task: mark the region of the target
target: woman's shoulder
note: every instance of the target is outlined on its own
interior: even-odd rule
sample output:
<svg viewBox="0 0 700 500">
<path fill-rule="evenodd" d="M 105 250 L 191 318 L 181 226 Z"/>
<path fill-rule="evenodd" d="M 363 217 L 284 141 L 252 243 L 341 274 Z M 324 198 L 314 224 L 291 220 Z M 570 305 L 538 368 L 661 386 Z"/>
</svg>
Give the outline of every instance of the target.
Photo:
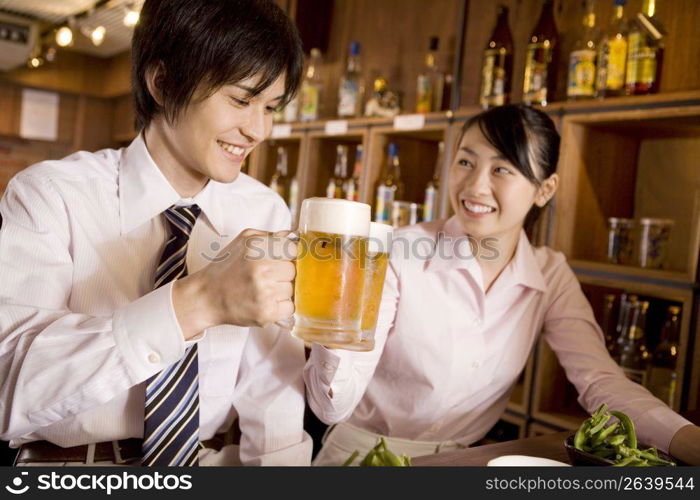
<svg viewBox="0 0 700 500">
<path fill-rule="evenodd" d="M 576 280 L 575 275 L 568 262 L 564 254 L 547 246 L 532 246 L 533 254 L 541 272 L 545 282 L 550 289 L 563 281 L 570 281 L 572 278 Z"/>
</svg>

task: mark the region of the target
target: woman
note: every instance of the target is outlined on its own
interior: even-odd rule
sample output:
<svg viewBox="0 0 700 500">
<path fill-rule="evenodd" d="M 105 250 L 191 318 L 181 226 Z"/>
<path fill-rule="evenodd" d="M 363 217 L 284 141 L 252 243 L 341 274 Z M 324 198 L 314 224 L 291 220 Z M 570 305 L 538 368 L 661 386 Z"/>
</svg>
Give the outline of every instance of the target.
<svg viewBox="0 0 700 500">
<path fill-rule="evenodd" d="M 471 445 L 483 437 L 503 413 L 511 391 L 541 331 L 579 392 L 579 402 L 591 413 L 603 402 L 630 415 L 637 425 L 641 440 L 689 462 L 700 463 L 700 429 L 670 410 L 644 388 L 627 380 L 605 349 L 602 333 L 573 273 L 563 255 L 548 248 L 533 248 L 522 227 L 554 196 L 559 182 L 556 170 L 560 139 L 550 118 L 542 112 L 524 106 L 504 106 L 481 113 L 465 123 L 449 176 L 449 199 L 455 215 L 448 219 L 404 228 L 396 233 L 377 326 L 375 351 L 367 353 L 333 350 L 315 344 L 305 368 L 308 400 L 317 417 L 329 424 L 343 422 L 331 428 L 314 463 L 318 465 L 341 464 L 356 448 L 363 455 L 384 435 L 393 452 L 417 456 Z"/>
</svg>

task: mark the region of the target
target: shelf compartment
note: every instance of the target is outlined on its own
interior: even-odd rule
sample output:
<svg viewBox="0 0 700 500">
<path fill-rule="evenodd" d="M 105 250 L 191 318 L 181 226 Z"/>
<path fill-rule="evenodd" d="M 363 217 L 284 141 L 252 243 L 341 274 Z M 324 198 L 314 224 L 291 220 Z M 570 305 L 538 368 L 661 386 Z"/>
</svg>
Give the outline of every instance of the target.
<svg viewBox="0 0 700 500">
<path fill-rule="evenodd" d="M 438 142 L 445 141 L 446 151 L 449 147 L 449 122 L 445 120 L 437 123 L 429 123 L 419 130 L 404 131 L 395 129 L 391 126 L 384 126 L 372 127 L 370 131 L 369 150 L 365 163 L 365 171 L 362 179 L 364 188 L 361 194 L 361 201 L 374 206 L 376 186 L 380 179 L 383 166 L 386 161 L 387 149 L 389 142 L 397 142 L 401 169 L 401 174 L 405 187 L 404 200 L 419 203 L 424 203 L 424 189 L 428 182 L 433 176 L 438 154 Z"/>
<path fill-rule="evenodd" d="M 556 208 L 553 224 L 553 246 L 564 253 L 570 261 L 606 263 L 607 221 L 608 217 L 662 217 L 676 220 L 668 246 L 668 268 L 658 278 L 692 283 L 696 278 L 700 240 L 700 171 L 697 167 L 697 158 L 700 153 L 700 105 L 679 108 L 641 109 L 565 116 L 559 170 L 561 185 L 556 197 Z M 655 272 L 640 269 L 639 276 L 653 278 Z"/>
<path fill-rule="evenodd" d="M 697 373 L 693 377 L 692 370 L 700 354 L 697 344 L 692 338 L 697 336 L 693 331 L 692 313 L 694 300 L 693 291 L 649 283 L 630 281 L 616 276 L 604 277 L 577 273 L 577 277 L 596 315 L 597 321 L 601 320 L 604 294 L 612 293 L 619 297 L 622 292 L 636 294 L 643 300 L 650 300 L 650 308 L 647 320 L 647 346 L 652 352 L 660 340 L 660 332 L 664 322 L 667 306 L 676 305 L 682 308 L 680 323 L 678 360 L 676 370 L 678 389 L 671 407 L 675 412 L 690 408 L 695 408 L 697 404 Z"/>
<path fill-rule="evenodd" d="M 522 415 L 528 415 L 530 410 L 530 396 L 532 388 L 534 373 L 534 357 L 532 354 L 528 359 L 527 363 L 520 375 L 511 393 L 509 401 L 507 404 L 507 410 L 514 413 Z"/>
<path fill-rule="evenodd" d="M 551 425 L 566 429 L 573 429 L 578 428 L 583 420 L 590 415 L 577 402 L 578 395 L 574 386 L 567 380 L 564 370 L 559 363 L 556 356 L 544 339 L 540 339 L 537 348 L 537 369 L 534 382 L 534 394 L 532 408 L 532 416 L 536 419 Z"/>
<path fill-rule="evenodd" d="M 365 151 L 367 150 L 369 133 L 366 128 L 348 130 L 346 134 L 329 135 L 322 131 L 315 131 L 307 133 L 306 140 L 308 144 L 307 153 L 304 163 L 304 174 L 301 179 L 300 190 L 303 199 L 316 196 L 321 197 L 326 196 L 326 187 L 333 173 L 337 154 L 336 149 L 337 145 L 345 145 L 349 147 L 348 162 L 348 175 L 352 175 L 357 146 L 362 145 Z M 362 195 L 364 186 L 360 177 L 360 200 L 364 199 Z M 363 173 L 366 168 L 367 158 L 366 152 L 363 158 Z"/>
</svg>

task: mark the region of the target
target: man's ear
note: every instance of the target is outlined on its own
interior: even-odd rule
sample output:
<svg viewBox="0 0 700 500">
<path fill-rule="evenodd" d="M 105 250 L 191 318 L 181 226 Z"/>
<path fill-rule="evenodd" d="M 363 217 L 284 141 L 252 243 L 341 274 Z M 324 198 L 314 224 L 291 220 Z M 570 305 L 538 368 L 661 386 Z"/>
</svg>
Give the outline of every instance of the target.
<svg viewBox="0 0 700 500">
<path fill-rule="evenodd" d="M 151 95 L 157 104 L 162 107 L 163 98 L 162 97 L 162 89 L 165 76 L 165 72 L 162 64 L 151 65 L 146 71 L 145 78 L 148 90 Z"/>
<path fill-rule="evenodd" d="M 535 198 L 535 204 L 541 208 L 545 206 L 549 201 L 553 197 L 557 190 L 559 185 L 559 177 L 557 173 L 553 174 L 542 183 L 539 188 Z"/>
</svg>

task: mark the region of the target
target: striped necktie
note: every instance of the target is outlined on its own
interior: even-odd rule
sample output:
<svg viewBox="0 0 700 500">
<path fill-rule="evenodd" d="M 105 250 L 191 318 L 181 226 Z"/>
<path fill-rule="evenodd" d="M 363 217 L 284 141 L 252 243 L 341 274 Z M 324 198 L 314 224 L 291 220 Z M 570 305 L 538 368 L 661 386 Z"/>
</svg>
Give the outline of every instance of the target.
<svg viewBox="0 0 700 500">
<path fill-rule="evenodd" d="M 142 466 L 189 466 L 198 465 L 199 421 L 198 370 L 197 344 L 193 344 L 186 352 L 184 358 L 148 379 L 146 391 L 144 436 Z M 189 237 L 201 210 L 196 204 L 188 207 L 171 207 L 163 212 L 170 230 L 170 237 L 163 252 L 156 271 L 154 289 L 187 275 L 186 256 Z"/>
</svg>

